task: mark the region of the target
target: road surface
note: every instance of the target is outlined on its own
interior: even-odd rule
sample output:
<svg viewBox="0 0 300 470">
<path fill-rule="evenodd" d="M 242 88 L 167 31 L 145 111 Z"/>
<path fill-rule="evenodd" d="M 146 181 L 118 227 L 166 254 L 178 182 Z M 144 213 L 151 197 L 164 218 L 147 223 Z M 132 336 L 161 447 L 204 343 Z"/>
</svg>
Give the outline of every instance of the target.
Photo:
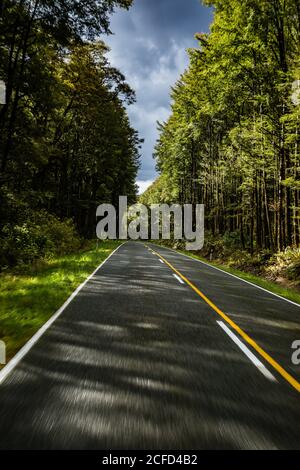
<svg viewBox="0 0 300 470">
<path fill-rule="evenodd" d="M 300 380 L 300 366 L 293 366 L 291 360 L 293 340 L 300 339 L 300 307 L 202 263 L 161 247 L 130 242 L 122 246 L 95 274 L 69 304 L 61 315 L 12 371 L 0 386 L 0 449 L 279 449 L 300 448 L 300 395 L 296 388 Z"/>
</svg>

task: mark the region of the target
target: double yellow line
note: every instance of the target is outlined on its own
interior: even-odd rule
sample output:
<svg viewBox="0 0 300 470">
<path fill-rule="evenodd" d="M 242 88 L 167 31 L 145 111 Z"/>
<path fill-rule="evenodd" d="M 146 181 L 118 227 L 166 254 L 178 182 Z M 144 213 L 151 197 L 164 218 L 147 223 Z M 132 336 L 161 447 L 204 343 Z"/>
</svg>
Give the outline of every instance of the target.
<svg viewBox="0 0 300 470">
<path fill-rule="evenodd" d="M 182 274 L 169 262 L 162 256 L 157 252 L 151 249 L 153 253 L 157 255 L 167 265 L 184 281 L 220 316 L 255 350 L 259 353 L 259 355 L 275 369 L 293 388 L 300 392 L 300 383 L 293 377 L 276 361 L 265 351 L 246 333 L 233 321 L 221 310 L 200 290 L 188 279 Z"/>
</svg>

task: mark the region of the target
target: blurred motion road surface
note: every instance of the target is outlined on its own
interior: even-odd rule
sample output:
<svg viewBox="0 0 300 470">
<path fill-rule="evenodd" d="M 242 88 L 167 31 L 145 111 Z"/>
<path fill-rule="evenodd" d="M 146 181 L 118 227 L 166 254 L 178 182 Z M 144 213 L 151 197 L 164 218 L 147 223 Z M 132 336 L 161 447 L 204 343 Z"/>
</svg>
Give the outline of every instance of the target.
<svg viewBox="0 0 300 470">
<path fill-rule="evenodd" d="M 292 342 L 300 337 L 300 307 L 207 265 L 164 248 L 129 241 L 120 247 L 87 283 L 60 316 L 0 385 L 0 449 L 277 449 L 300 448 L 300 394 L 292 384 L 284 377 L 223 318 L 181 278 L 181 274 L 190 281 L 253 340 L 299 384 L 300 367 L 292 364 Z M 164 260 L 176 268 L 177 275 Z"/>
</svg>

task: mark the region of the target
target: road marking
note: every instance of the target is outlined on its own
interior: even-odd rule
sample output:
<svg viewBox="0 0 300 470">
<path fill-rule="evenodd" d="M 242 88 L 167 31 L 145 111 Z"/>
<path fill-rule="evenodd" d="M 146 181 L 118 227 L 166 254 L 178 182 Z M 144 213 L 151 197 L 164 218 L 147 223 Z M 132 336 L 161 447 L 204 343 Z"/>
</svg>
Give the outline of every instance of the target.
<svg viewBox="0 0 300 470">
<path fill-rule="evenodd" d="M 221 310 L 203 293 L 190 281 L 182 274 L 170 263 L 162 256 L 156 252 L 157 255 L 184 281 L 224 320 L 228 324 L 254 349 L 258 352 L 260 356 L 268 362 L 287 382 L 299 392 L 300 392 L 300 383 L 292 376 L 276 361 L 265 351 L 245 332 L 228 316 Z"/>
<path fill-rule="evenodd" d="M 174 249 L 167 247 L 163 247 L 163 249 L 165 249 L 175 253 L 188 259 L 205 265 L 206 266 L 212 269 L 214 269 L 222 273 L 232 277 L 247 284 L 252 286 L 265 292 L 280 299 L 298 307 L 299 309 L 300 305 L 300 304 L 293 301 L 273 292 L 262 287 L 258 285 L 244 279 L 236 275 L 223 270 L 217 267 L 207 263 L 201 260 L 179 252 Z"/>
<path fill-rule="evenodd" d="M 263 364 L 249 349 L 248 347 L 244 345 L 234 333 L 221 321 L 217 321 L 218 324 L 233 341 L 242 351 L 259 370 L 265 377 L 271 381 L 276 382 L 278 381 L 276 379 Z"/>
<path fill-rule="evenodd" d="M 156 252 L 153 251 L 152 248 L 148 247 L 145 243 L 144 246 L 149 252 L 150 252 L 154 255 L 156 255 Z"/>
<path fill-rule="evenodd" d="M 165 263 L 159 258 L 159 261 L 163 264 Z"/>
<path fill-rule="evenodd" d="M 34 335 L 19 351 L 8 363 L 0 372 L 0 384 L 2 384 L 7 377 L 18 364 L 49 328 L 57 319 L 63 312 L 66 308 L 82 289 L 87 283 L 96 273 L 126 242 L 124 242 L 111 253 L 95 270 L 71 295 L 59 309 L 54 314 Z"/>
<path fill-rule="evenodd" d="M 184 282 L 178 275 L 174 274 L 173 275 L 175 279 L 177 279 L 178 282 L 182 284 L 184 284 Z"/>
</svg>

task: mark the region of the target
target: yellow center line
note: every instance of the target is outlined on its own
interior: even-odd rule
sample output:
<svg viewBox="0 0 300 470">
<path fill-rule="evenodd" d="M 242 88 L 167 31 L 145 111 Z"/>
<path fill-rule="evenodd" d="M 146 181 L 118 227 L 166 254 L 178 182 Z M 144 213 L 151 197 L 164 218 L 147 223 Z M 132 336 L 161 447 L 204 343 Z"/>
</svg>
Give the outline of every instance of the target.
<svg viewBox="0 0 300 470">
<path fill-rule="evenodd" d="M 250 345 L 288 382 L 300 393 L 300 383 L 293 377 L 276 361 L 265 351 L 246 333 L 232 320 L 221 310 L 202 292 L 188 279 L 182 274 L 170 263 L 162 256 L 157 252 L 153 250 L 154 253 L 159 257 L 183 280 L 221 317 Z"/>
</svg>

